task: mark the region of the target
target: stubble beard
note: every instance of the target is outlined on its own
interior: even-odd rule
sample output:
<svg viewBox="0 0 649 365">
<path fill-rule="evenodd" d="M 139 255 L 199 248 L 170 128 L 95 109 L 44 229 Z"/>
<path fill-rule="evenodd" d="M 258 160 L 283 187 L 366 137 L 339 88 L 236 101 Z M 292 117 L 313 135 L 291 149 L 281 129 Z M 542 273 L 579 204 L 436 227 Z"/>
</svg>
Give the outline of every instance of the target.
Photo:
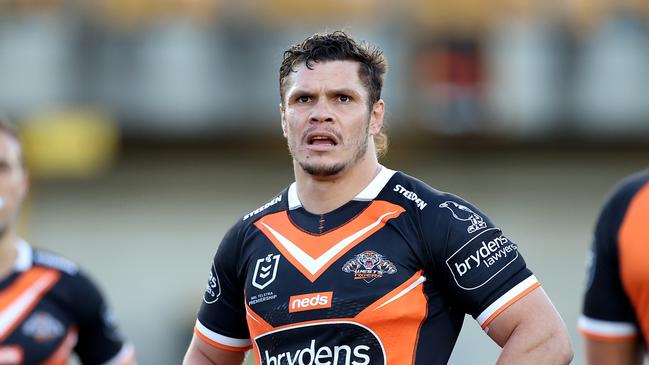
<svg viewBox="0 0 649 365">
<path fill-rule="evenodd" d="M 366 124 L 362 135 L 364 136 L 357 144 L 353 144 L 352 147 L 356 145 L 356 152 L 350 161 L 345 161 L 336 163 L 329 165 L 313 163 L 307 160 L 303 161 L 298 161 L 298 163 L 303 170 L 310 175 L 316 177 L 329 177 L 337 175 L 349 166 L 355 164 L 363 158 L 367 150 L 369 138 L 368 134 L 369 126 L 369 120 Z M 289 144 L 289 150 L 294 159 L 296 155 L 295 152 L 296 147 Z"/>
</svg>

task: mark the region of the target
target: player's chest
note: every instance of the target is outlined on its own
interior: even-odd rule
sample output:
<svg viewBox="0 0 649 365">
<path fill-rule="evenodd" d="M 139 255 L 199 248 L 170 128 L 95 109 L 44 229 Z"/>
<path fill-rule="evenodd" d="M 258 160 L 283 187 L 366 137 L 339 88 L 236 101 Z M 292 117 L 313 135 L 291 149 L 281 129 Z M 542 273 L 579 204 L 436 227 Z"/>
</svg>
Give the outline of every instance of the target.
<svg viewBox="0 0 649 365">
<path fill-rule="evenodd" d="M 270 231 L 258 235 L 247 245 L 245 272 L 245 301 L 250 310 L 270 321 L 275 325 L 328 318 L 351 318 L 376 301 L 404 283 L 422 270 L 421 261 L 413 248 L 413 243 L 398 230 L 387 226 L 368 235 L 341 235 L 323 238 L 309 235 L 284 235 Z"/>
<path fill-rule="evenodd" d="M 76 342 L 76 329 L 71 318 L 64 308 L 49 293 L 31 302 L 27 301 L 28 297 L 19 297 L 0 310 L 0 364 L 6 365 L 19 364 L 39 364 L 56 360 L 60 361 L 68 358 Z"/>
</svg>

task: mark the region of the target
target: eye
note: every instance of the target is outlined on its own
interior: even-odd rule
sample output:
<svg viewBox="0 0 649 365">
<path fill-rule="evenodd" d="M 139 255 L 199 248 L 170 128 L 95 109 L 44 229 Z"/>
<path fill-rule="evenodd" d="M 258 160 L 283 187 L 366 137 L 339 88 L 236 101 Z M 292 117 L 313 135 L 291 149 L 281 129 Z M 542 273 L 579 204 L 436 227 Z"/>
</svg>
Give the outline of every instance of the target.
<svg viewBox="0 0 649 365">
<path fill-rule="evenodd" d="M 311 97 L 306 95 L 302 95 L 297 97 L 296 100 L 299 103 L 306 103 L 311 101 L 312 99 Z"/>
<path fill-rule="evenodd" d="M 338 98 L 339 101 L 345 103 L 351 102 L 352 100 L 352 98 L 348 95 L 339 95 Z"/>
<path fill-rule="evenodd" d="M 7 161 L 0 161 L 0 173 L 4 173 L 9 172 L 11 171 L 12 167 Z"/>
</svg>

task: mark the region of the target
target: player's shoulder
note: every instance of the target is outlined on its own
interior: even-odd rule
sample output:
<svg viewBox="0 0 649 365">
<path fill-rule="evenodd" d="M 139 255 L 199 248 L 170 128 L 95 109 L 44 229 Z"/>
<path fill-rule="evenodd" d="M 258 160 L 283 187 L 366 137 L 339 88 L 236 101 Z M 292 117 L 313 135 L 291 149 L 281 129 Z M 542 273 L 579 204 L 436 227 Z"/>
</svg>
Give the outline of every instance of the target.
<svg viewBox="0 0 649 365">
<path fill-rule="evenodd" d="M 413 207 L 415 211 L 435 210 L 433 208 L 442 208 L 446 205 L 452 204 L 454 206 L 463 206 L 467 205 L 466 201 L 455 195 L 432 187 L 428 184 L 419 179 L 400 171 L 396 171 L 384 189 L 381 194 L 382 198 L 400 203 L 400 205 Z"/>
<path fill-rule="evenodd" d="M 258 220 L 267 215 L 276 213 L 287 210 L 289 204 L 288 202 L 289 188 L 285 189 L 268 200 L 244 215 L 236 222 L 232 228 L 234 230 L 244 230 L 254 224 Z"/>
<path fill-rule="evenodd" d="M 33 265 L 53 269 L 70 276 L 76 276 L 80 273 L 79 265 L 75 262 L 59 254 L 46 250 L 38 248 L 33 248 Z"/>
</svg>

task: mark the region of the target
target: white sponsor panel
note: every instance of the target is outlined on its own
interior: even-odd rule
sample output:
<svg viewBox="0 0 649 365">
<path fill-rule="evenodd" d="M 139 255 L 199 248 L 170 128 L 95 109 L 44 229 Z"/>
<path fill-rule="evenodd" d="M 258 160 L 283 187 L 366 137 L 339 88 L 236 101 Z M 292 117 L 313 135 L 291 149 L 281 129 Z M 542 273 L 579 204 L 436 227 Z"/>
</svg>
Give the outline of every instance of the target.
<svg viewBox="0 0 649 365">
<path fill-rule="evenodd" d="M 255 338 L 262 365 L 386 365 L 385 350 L 377 335 L 368 328 L 357 323 L 341 321 L 300 325 L 273 331 L 263 334 Z"/>
<path fill-rule="evenodd" d="M 449 257 L 446 261 L 447 266 L 451 272 L 457 285 L 461 288 L 467 290 L 474 290 L 484 285 L 509 265 L 517 259 L 518 255 L 518 249 L 517 245 L 501 234 L 495 237 L 488 234 L 499 230 L 496 228 L 491 228 L 482 232 L 467 242 Z"/>
</svg>

